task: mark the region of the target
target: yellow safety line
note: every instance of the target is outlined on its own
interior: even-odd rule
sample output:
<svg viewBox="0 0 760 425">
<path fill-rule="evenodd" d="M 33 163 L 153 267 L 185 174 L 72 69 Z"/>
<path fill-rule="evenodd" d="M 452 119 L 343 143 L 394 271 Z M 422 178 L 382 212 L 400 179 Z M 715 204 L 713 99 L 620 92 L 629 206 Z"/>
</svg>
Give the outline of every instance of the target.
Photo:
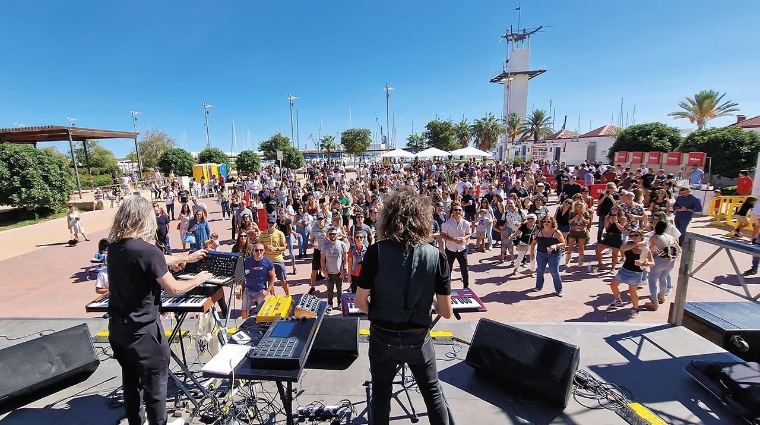
<svg viewBox="0 0 760 425">
<path fill-rule="evenodd" d="M 99 332 L 94 336 L 99 337 L 107 337 L 109 336 L 109 332 L 108 330 L 104 330 Z M 189 331 L 185 330 L 183 330 L 179 332 L 180 336 L 185 337 L 189 335 Z M 166 337 L 172 336 L 171 335 L 172 331 L 166 330 L 164 331 Z"/>
<path fill-rule="evenodd" d="M 647 421 L 652 425 L 667 425 L 667 423 L 647 408 L 639 403 L 629 403 L 627 406 L 639 416 Z"/>
</svg>

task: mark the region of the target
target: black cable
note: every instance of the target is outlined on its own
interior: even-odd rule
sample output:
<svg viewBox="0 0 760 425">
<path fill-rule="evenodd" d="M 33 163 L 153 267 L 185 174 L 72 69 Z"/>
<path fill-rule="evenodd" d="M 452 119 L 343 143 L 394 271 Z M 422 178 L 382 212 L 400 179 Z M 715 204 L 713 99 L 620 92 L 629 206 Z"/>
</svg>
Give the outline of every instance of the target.
<svg viewBox="0 0 760 425">
<path fill-rule="evenodd" d="M 628 388 L 614 384 L 606 383 L 598 380 L 588 372 L 584 370 L 577 370 L 574 376 L 572 392 L 575 400 L 584 407 L 593 409 L 602 408 L 615 411 L 626 406 L 630 403 L 629 396 L 632 397 L 632 393 Z M 580 399 L 587 399 L 596 401 L 598 406 L 584 404 Z"/>
<path fill-rule="evenodd" d="M 0 338 L 3 338 L 8 341 L 14 341 L 28 338 L 36 335 L 40 337 L 44 336 L 44 332 L 49 332 L 51 333 L 56 331 L 52 329 L 45 329 L 43 330 L 34 332 L 23 336 L 17 337 L 10 337 L 6 335 L 0 335 Z"/>
</svg>

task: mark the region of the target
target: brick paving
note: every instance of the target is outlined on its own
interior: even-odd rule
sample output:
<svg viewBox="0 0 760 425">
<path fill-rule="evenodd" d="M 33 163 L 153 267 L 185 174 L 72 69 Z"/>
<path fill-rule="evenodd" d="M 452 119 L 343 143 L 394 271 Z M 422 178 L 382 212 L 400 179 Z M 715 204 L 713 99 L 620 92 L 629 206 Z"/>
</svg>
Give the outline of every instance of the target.
<svg viewBox="0 0 760 425">
<path fill-rule="evenodd" d="M 106 236 L 116 208 L 80 214 L 90 241 L 69 248 L 66 242 L 68 235 L 64 218 L 0 233 L 0 289 L 4 295 L 0 300 L 0 318 L 81 318 L 98 316 L 85 313 L 84 305 L 95 298 L 94 281 L 86 279 L 86 271 L 99 239 Z M 472 288 L 487 305 L 488 313 L 463 315 L 463 320 L 474 321 L 482 316 L 505 322 L 596 322 L 627 321 L 628 308 L 610 311 L 605 308 L 613 300 L 608 285 L 612 275 L 590 273 L 575 266 L 561 272 L 564 284 L 564 298 L 555 297 L 549 274 L 543 292 L 534 293 L 535 278 L 522 273 L 510 277 L 511 269 L 497 263 L 499 249 L 482 253 L 472 253 L 469 258 Z M 701 277 L 742 292 L 725 253 L 721 253 L 698 273 Z M 688 301 L 742 301 L 739 297 L 691 279 Z M 221 220 L 220 205 L 212 198 L 204 200 L 210 209 L 210 226 L 224 240 L 222 250 L 227 251 L 232 247 L 229 239 L 231 222 Z M 302 294 L 308 290 L 310 260 L 297 260 L 298 274 L 289 276 L 292 295 Z M 667 303 L 655 312 L 644 311 L 632 322 L 651 323 L 667 323 L 668 305 L 673 298 L 671 294 Z M 728 229 L 711 226 L 709 216 L 693 221 L 689 230 L 705 234 L 724 235 Z M 701 261 L 714 251 L 714 246 L 698 243 L 695 259 Z M 176 223 L 172 221 L 170 238 L 175 249 L 180 246 Z M 760 276 L 747 279 L 754 294 L 760 292 Z M 750 257 L 739 254 L 737 260 L 742 271 L 749 267 Z M 460 273 L 455 265 L 452 287 L 461 288 Z M 594 262 L 593 246 L 586 250 L 586 265 Z M 317 296 L 326 297 L 325 286 L 318 286 Z M 673 273 L 674 285 L 677 280 L 677 267 Z M 646 286 L 639 295 L 649 295 Z"/>
</svg>

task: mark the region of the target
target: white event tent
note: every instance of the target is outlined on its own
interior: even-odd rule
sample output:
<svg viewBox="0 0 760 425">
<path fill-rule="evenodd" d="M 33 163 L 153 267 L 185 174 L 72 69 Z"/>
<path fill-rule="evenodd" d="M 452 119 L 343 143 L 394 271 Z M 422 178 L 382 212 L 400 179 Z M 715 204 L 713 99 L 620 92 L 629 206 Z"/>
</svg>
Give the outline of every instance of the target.
<svg viewBox="0 0 760 425">
<path fill-rule="evenodd" d="M 419 152 L 415 155 L 419 158 L 445 157 L 452 155 L 448 152 L 434 147 L 429 148 Z"/>
<path fill-rule="evenodd" d="M 383 158 L 414 158 L 415 155 L 402 149 L 398 148 L 391 151 L 385 153 L 380 156 Z"/>
<path fill-rule="evenodd" d="M 456 156 L 460 156 L 481 157 L 491 157 L 494 155 L 489 152 L 483 151 L 473 147 L 467 147 L 452 151 L 449 155 Z"/>
</svg>

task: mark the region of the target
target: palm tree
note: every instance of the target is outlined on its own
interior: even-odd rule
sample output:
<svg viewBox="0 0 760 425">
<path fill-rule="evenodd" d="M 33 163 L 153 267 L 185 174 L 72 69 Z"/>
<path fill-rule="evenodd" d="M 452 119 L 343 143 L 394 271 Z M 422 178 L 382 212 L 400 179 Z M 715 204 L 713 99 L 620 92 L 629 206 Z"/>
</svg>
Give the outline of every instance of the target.
<svg viewBox="0 0 760 425">
<path fill-rule="evenodd" d="M 725 93 L 721 94 L 713 90 L 703 90 L 696 94 L 693 99 L 687 97 L 685 101 L 679 102 L 678 106 L 684 111 L 669 112 L 668 116 L 672 116 L 676 119 L 683 118 L 688 119 L 692 124 L 696 122 L 698 130 L 702 130 L 709 120 L 719 117 L 733 115 L 734 112 L 738 112 L 737 103 L 729 101 L 721 103 Z"/>
<path fill-rule="evenodd" d="M 531 137 L 534 143 L 538 143 L 538 140 L 554 133 L 550 116 L 549 118 L 544 110 L 535 109 L 530 116 L 526 117 L 525 124 L 525 129 L 522 134 L 523 137 Z"/>
<path fill-rule="evenodd" d="M 408 136 L 407 141 L 407 148 L 412 149 L 415 153 L 427 148 L 427 140 L 421 135 L 415 132 Z"/>
<path fill-rule="evenodd" d="M 337 150 L 337 145 L 335 141 L 335 137 L 333 135 L 327 134 L 320 139 L 319 144 L 319 149 L 327 152 L 328 163 L 331 161 L 331 152 L 332 152 Z"/>
<path fill-rule="evenodd" d="M 523 122 L 520 116 L 515 112 L 511 112 L 508 116 L 506 120 L 506 130 L 507 138 L 508 136 L 513 144 L 516 138 L 525 132 L 525 127 Z"/>
<path fill-rule="evenodd" d="M 464 148 L 468 146 L 473 136 L 470 125 L 464 117 L 459 123 L 457 123 L 455 128 L 456 134 L 456 139 L 461 148 Z"/>
<path fill-rule="evenodd" d="M 503 127 L 496 117 L 492 113 L 488 113 L 483 119 L 476 119 L 470 129 L 472 133 L 476 147 L 484 151 L 490 151 L 497 142 L 499 135 L 503 133 Z"/>
</svg>

